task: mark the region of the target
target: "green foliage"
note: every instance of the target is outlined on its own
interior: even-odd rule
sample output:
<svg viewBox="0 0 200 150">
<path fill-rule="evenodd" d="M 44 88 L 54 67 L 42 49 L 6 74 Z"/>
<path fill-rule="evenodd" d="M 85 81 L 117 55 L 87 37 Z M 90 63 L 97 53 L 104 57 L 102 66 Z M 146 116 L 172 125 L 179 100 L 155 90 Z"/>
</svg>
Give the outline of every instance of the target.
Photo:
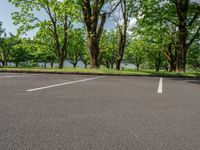
<svg viewBox="0 0 200 150">
<path fill-rule="evenodd" d="M 54 47 L 59 63 L 59 68 L 63 68 L 63 64 L 66 58 L 67 54 L 66 55 L 68 41 L 68 37 L 69 31 L 72 27 L 72 23 L 77 19 L 80 13 L 79 12 L 79 5 L 76 4 L 74 0 L 66 0 L 62 1 L 54 0 L 38 0 L 34 1 L 14 0 L 9 0 L 9 3 L 10 2 L 20 9 L 20 11 L 15 12 L 11 15 L 13 15 L 14 24 L 18 25 L 19 26 L 18 31 L 19 34 L 23 34 L 30 30 L 32 30 L 36 28 L 39 29 L 40 35 L 47 36 L 50 38 L 51 43 Z M 36 12 L 39 14 L 45 14 L 45 18 L 41 19 L 37 17 Z"/>
<path fill-rule="evenodd" d="M 14 47 L 18 42 L 18 37 L 11 34 L 10 33 L 10 37 L 6 37 L 6 35 L 5 33 L 5 37 L 1 38 L 0 52 L 0 56 L 1 56 L 0 60 L 3 66 L 7 66 L 7 64 L 10 58 L 10 54 Z"/>
<path fill-rule="evenodd" d="M 113 70 L 113 66 L 115 62 L 117 56 L 118 50 L 119 33 L 120 32 L 114 31 L 116 30 L 113 30 L 106 32 L 107 31 L 103 32 L 103 33 L 100 43 L 100 49 L 101 51 L 100 56 L 100 60 L 101 64 L 106 66 L 108 68 L 112 68 Z"/>
<path fill-rule="evenodd" d="M 69 42 L 68 47 L 67 60 L 71 63 L 73 64 L 74 68 L 75 68 L 78 62 L 78 61 L 83 60 L 84 62 L 84 55 L 85 55 L 87 50 L 86 47 L 86 37 L 84 31 L 85 30 L 79 29 L 75 29 L 71 30 L 71 31 L 69 35 Z"/>
<path fill-rule="evenodd" d="M 137 66 L 137 70 L 139 70 L 139 66 L 145 62 L 146 56 L 146 50 L 147 46 L 145 42 L 143 41 L 137 40 L 133 40 L 129 45 L 126 50 L 125 60 L 130 63 L 135 64 Z"/>
<path fill-rule="evenodd" d="M 2 28 L 2 22 L 0 22 L 0 62 L 3 62 L 3 51 L 2 46 L 4 42 L 4 39 L 6 35 L 5 34 L 5 29 Z"/>
<path fill-rule="evenodd" d="M 2 28 L 2 22 L 0 22 L 0 37 L 2 38 L 3 35 L 5 35 L 5 29 Z"/>
<path fill-rule="evenodd" d="M 126 62 L 134 63 L 138 68 L 142 64 L 149 66 L 147 67 L 158 70 L 167 68 L 170 71 L 175 71 L 177 68 L 184 67 L 185 59 L 189 67 L 199 68 L 200 62 L 199 46 L 200 34 L 200 10 L 199 12 L 200 5 L 197 3 L 193 3 L 188 0 L 123 0 L 119 1 L 105 0 L 97 0 L 93 1 L 85 0 L 20 0 L 7 0 L 18 8 L 18 11 L 12 13 L 14 24 L 18 26 L 18 34 L 15 36 L 11 34 L 7 36 L 4 29 L 2 29 L 2 24 L 0 21 L 0 61 L 4 66 L 9 61 L 15 62 L 17 66 L 19 62 L 28 62 L 24 65 L 32 65 L 36 66 L 38 62 L 51 63 L 58 62 L 61 69 L 65 60 L 68 60 L 76 67 L 77 62 L 81 60 L 87 68 L 90 59 L 91 67 L 99 67 L 100 64 L 112 69 L 115 63 L 120 69 L 120 64 L 123 59 Z M 114 29 L 108 31 L 104 30 L 104 25 L 107 19 L 116 21 L 116 25 Z M 34 39 L 20 38 L 20 35 L 27 34 L 27 32 L 34 29 L 38 30 L 33 38 Z M 129 23 L 135 16 L 137 20 L 136 26 L 130 28 Z M 77 23 L 83 25 L 85 29 L 80 29 L 73 28 Z"/>
<path fill-rule="evenodd" d="M 10 61 L 15 63 L 17 68 L 19 64 L 21 62 L 25 62 L 29 59 L 29 55 L 26 49 L 25 49 L 21 46 L 19 45 L 21 44 L 18 44 L 14 46 L 13 47 L 10 53 Z"/>
<path fill-rule="evenodd" d="M 37 58 L 37 61 L 40 62 L 49 62 L 53 63 L 56 60 L 58 60 L 58 56 L 57 52 L 54 47 L 54 39 L 53 41 L 52 37 L 49 32 L 51 31 L 47 30 L 45 31 L 47 32 L 43 32 L 46 30 L 42 29 L 38 31 L 35 36 L 32 42 L 32 43 L 35 47 L 36 50 L 34 56 L 35 54 L 35 58 Z"/>
<path fill-rule="evenodd" d="M 187 55 L 187 61 L 188 65 L 190 65 L 195 69 L 200 69 L 200 46 L 197 42 L 196 44 L 193 44 L 190 48 Z"/>
<path fill-rule="evenodd" d="M 70 17 L 70 18 L 69 22 L 71 20 L 75 21 L 80 15 L 79 10 L 79 6 L 77 5 L 76 4 L 74 0 L 64 0 L 63 2 L 58 0 L 33 0 L 35 1 L 27 0 L 28 1 L 20 0 L 9 0 L 9 2 L 13 4 L 21 10 L 12 13 L 14 24 L 20 26 L 18 30 L 20 34 L 23 34 L 32 29 L 37 28 L 44 29 L 49 28 L 51 31 L 52 25 L 53 23 L 57 23 L 57 26 L 61 26 L 64 21 L 65 17 L 65 15 Z M 45 16 L 42 19 L 38 17 L 39 14 Z"/>
</svg>

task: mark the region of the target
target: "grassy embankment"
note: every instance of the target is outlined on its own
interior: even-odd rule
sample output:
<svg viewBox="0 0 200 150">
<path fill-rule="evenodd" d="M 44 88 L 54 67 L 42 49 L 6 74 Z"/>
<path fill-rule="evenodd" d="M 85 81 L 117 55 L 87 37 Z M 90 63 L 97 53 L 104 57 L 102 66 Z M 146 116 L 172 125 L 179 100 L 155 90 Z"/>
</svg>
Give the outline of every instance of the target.
<svg viewBox="0 0 200 150">
<path fill-rule="evenodd" d="M 164 71 L 156 72 L 153 70 L 143 70 L 139 71 L 133 70 L 115 70 L 103 68 L 104 69 L 93 69 L 87 68 L 89 69 L 79 68 L 75 68 L 77 69 L 71 68 L 58 69 L 54 68 L 53 69 L 47 68 L 16 68 L 2 67 L 4 68 L 0 68 L 0 72 L 11 72 L 36 73 L 60 73 L 65 74 L 63 73 L 80 74 L 85 74 L 104 75 L 127 75 L 132 76 L 130 75 L 141 76 L 153 76 L 172 77 L 190 77 L 194 78 L 196 77 L 200 77 L 200 72 L 188 72 L 184 73 L 168 72 Z"/>
</svg>

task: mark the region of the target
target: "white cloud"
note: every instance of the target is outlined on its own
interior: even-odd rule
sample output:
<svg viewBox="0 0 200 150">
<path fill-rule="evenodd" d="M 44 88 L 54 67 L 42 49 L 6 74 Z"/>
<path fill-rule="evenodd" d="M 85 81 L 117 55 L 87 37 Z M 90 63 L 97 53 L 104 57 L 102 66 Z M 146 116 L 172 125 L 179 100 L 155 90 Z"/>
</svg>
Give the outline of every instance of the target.
<svg viewBox="0 0 200 150">
<path fill-rule="evenodd" d="M 196 2 L 200 4 L 200 0 L 191 0 L 191 2 Z"/>
</svg>

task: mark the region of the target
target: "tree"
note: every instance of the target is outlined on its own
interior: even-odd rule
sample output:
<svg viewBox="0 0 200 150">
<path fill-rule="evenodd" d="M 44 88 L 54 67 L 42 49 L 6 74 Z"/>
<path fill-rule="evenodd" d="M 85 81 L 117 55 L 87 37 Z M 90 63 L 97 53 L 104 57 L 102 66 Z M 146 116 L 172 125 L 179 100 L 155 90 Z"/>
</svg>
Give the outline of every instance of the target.
<svg viewBox="0 0 200 150">
<path fill-rule="evenodd" d="M 160 45 L 162 42 L 162 49 L 168 61 L 170 67 L 170 71 L 175 71 L 177 67 L 177 71 L 185 71 L 187 51 L 191 44 L 197 40 L 199 36 L 199 16 L 199 5 L 196 3 L 192 3 L 188 0 L 151 0 L 147 1 L 140 1 L 140 10 L 138 14 L 138 21 L 139 27 L 143 35 L 149 33 L 149 37 L 153 42 L 156 37 L 152 38 L 152 35 L 157 35 L 157 38 L 160 38 Z M 144 28 L 145 30 L 146 33 L 144 33 Z"/>
<path fill-rule="evenodd" d="M 171 0 L 169 1 L 173 4 L 174 8 L 176 11 L 177 22 L 173 23 L 178 27 L 178 49 L 177 68 L 178 72 L 183 71 L 185 72 L 186 58 L 187 52 L 192 43 L 196 40 L 195 39 L 199 37 L 200 25 L 199 27 L 200 11 L 200 5 L 196 3 L 191 3 L 190 0 Z M 168 19 L 172 22 L 174 22 L 170 20 L 171 19 Z"/>
<path fill-rule="evenodd" d="M 36 44 L 34 40 L 35 39 L 27 38 L 23 38 L 22 40 L 21 38 L 21 42 L 18 46 L 25 50 L 26 50 L 27 54 L 28 54 L 28 58 L 27 63 L 26 65 L 31 66 L 38 66 L 38 62 L 40 62 L 41 61 L 40 56 L 40 52 L 41 54 L 40 50 L 38 50 L 40 47 L 40 45 Z"/>
<path fill-rule="evenodd" d="M 113 30 L 107 32 L 106 31 L 104 32 L 103 33 L 100 43 L 100 47 L 101 51 L 100 56 L 100 62 L 106 66 L 108 68 L 109 68 L 113 69 L 117 55 L 118 51 L 118 44 L 117 46 L 119 39 L 119 33 L 117 31 Z"/>
<path fill-rule="evenodd" d="M 67 56 L 68 60 L 72 65 L 73 63 L 73 67 L 76 68 L 76 66 L 79 60 L 81 60 L 81 56 L 84 55 L 81 53 L 84 53 L 85 43 L 85 38 L 84 31 L 80 29 L 75 29 L 71 31 L 69 35 L 69 43 L 68 47 L 69 45 Z"/>
<path fill-rule="evenodd" d="M 165 59 L 166 61 L 164 53 L 160 50 L 160 47 L 156 44 L 150 43 L 148 44 L 147 53 L 147 59 L 150 66 L 153 65 L 155 69 L 156 72 L 160 71 L 161 67 L 165 64 Z"/>
<path fill-rule="evenodd" d="M 7 66 L 8 61 L 11 51 L 15 45 L 19 42 L 18 39 L 18 37 L 13 35 L 10 33 L 10 37 L 6 37 L 6 35 L 5 33 L 5 37 L 1 39 L 1 43 L 0 47 L 1 51 L 1 59 L 0 59 L 3 65 L 3 66 Z"/>
<path fill-rule="evenodd" d="M 0 60 L 3 66 L 5 65 L 5 60 L 4 62 L 5 58 L 4 60 L 5 56 L 5 53 L 3 47 L 5 40 L 6 35 L 5 31 L 6 30 L 2 28 L 2 22 L 0 22 Z"/>
<path fill-rule="evenodd" d="M 80 56 L 80 60 L 84 63 L 86 69 L 88 66 L 89 61 L 90 63 L 90 58 L 88 48 L 86 44 L 82 47 L 82 51 Z"/>
<path fill-rule="evenodd" d="M 188 65 L 192 66 L 195 70 L 196 69 L 200 68 L 200 47 L 199 43 L 193 43 L 188 50 L 187 57 L 187 61 Z"/>
<path fill-rule="evenodd" d="M 21 40 L 18 39 L 16 42 L 16 46 L 15 44 L 11 49 L 10 54 L 10 61 L 15 63 L 16 67 L 18 67 L 20 62 L 24 62 L 28 60 L 29 56 L 29 55 L 28 51 L 21 46 Z"/>
<path fill-rule="evenodd" d="M 136 10 L 136 5 L 135 7 L 136 0 L 121 0 L 120 2 L 119 15 L 118 13 L 116 18 L 115 16 L 115 22 L 116 20 L 118 30 L 120 35 L 119 41 L 118 54 L 116 58 L 116 69 L 119 70 L 120 70 L 121 61 L 123 60 L 124 53 L 126 45 L 127 39 L 127 32 L 129 25 L 131 17 L 133 17 Z"/>
<path fill-rule="evenodd" d="M 14 22 L 16 25 L 20 25 L 19 29 L 20 33 L 24 33 L 28 31 L 33 29 L 38 28 L 46 33 L 46 29 L 50 31 L 48 32 L 53 40 L 54 46 L 59 62 L 59 68 L 63 68 L 63 64 L 65 59 L 66 59 L 67 53 L 66 55 L 68 40 L 68 33 L 73 21 L 74 21 L 78 13 L 77 4 L 76 6 L 75 1 L 71 0 L 57 1 L 59 0 L 37 0 L 33 1 L 29 0 L 8 0 L 17 7 L 20 8 L 20 12 L 14 12 L 13 14 L 13 18 Z M 42 13 L 48 16 L 49 19 L 45 19 L 41 20 L 35 15 L 35 11 L 39 12 L 37 13 Z"/>
<path fill-rule="evenodd" d="M 125 56 L 125 60 L 136 65 L 138 71 L 139 69 L 141 64 L 144 63 L 144 62 L 146 58 L 145 54 L 146 56 L 145 50 L 146 52 L 145 48 L 146 50 L 146 43 L 143 41 L 137 40 L 133 40 L 129 45 L 127 48 Z"/>
<path fill-rule="evenodd" d="M 87 29 L 88 39 L 88 46 L 90 53 L 90 63 L 92 68 L 98 68 L 99 66 L 99 46 L 100 40 L 106 20 L 117 7 L 119 4 L 119 2 L 116 3 L 118 4 L 113 4 L 114 6 L 114 8 L 108 12 L 109 11 L 106 11 L 105 7 L 108 7 L 109 3 L 108 4 L 109 0 L 92 0 L 94 1 L 86 0 L 80 0 L 80 2 L 82 9 L 83 15 L 83 19 Z"/>
<path fill-rule="evenodd" d="M 30 43 L 36 47 L 36 51 L 35 53 L 38 61 L 40 61 L 44 62 L 44 66 L 46 67 L 46 63 L 49 62 L 50 62 L 51 66 L 52 69 L 53 67 L 53 65 L 55 60 L 59 60 L 58 55 L 57 57 L 56 52 L 54 48 L 54 43 L 52 37 L 50 35 L 49 30 L 45 30 L 47 31 L 45 33 L 43 28 L 42 30 L 39 30 L 34 37 L 33 41 Z"/>
</svg>

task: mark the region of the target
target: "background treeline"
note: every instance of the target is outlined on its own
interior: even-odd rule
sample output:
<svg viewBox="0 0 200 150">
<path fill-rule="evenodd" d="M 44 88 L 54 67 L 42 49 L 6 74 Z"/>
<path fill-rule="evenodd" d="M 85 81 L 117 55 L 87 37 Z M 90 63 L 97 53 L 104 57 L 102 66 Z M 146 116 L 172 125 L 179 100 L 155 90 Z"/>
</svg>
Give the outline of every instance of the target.
<svg viewBox="0 0 200 150">
<path fill-rule="evenodd" d="M 200 69 L 200 4 L 189 0 L 150 0 L 146 1 L 142 0 L 54 0 L 37 0 L 33 1 L 25 0 L 10 0 L 8 1 L 20 9 L 16 12 L 12 13 L 14 24 L 18 26 L 18 30 L 17 35 L 8 34 L 2 27 L 2 23 L 0 23 L 0 58 L 1 66 L 7 66 L 8 62 L 16 63 L 16 67 L 21 66 L 37 66 L 38 62 L 43 62 L 45 67 L 47 62 L 53 67 L 56 62 L 59 68 L 63 68 L 63 64 L 67 60 L 76 68 L 78 61 L 82 61 L 85 67 L 98 68 L 102 66 L 109 68 L 121 69 L 121 62 L 135 64 L 138 70 L 141 68 L 155 69 L 157 71 L 164 69 L 170 71 L 186 71 L 186 68 L 196 69 Z M 34 29 L 38 30 L 33 38 L 23 38 L 23 35 Z M 107 31 L 105 28 L 106 21 L 112 28 Z M 42 19 L 38 14 L 44 16 Z"/>
</svg>

